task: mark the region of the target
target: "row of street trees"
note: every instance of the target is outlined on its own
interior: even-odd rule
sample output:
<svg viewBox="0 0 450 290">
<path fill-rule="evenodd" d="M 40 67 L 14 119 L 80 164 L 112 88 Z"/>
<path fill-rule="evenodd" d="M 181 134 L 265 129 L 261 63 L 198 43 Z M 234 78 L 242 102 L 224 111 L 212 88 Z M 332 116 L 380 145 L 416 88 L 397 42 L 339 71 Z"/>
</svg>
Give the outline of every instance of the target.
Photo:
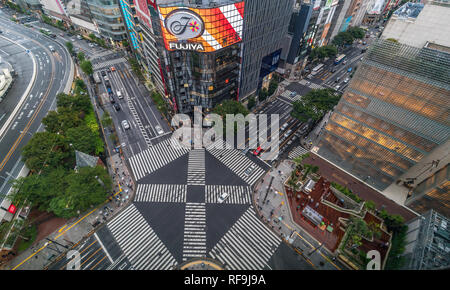
<svg viewBox="0 0 450 290">
<path fill-rule="evenodd" d="M 94 155 L 101 155 L 104 150 L 104 145 L 99 132 L 99 128 L 91 102 L 87 93 L 85 83 L 79 79 L 75 83 L 74 95 L 61 94 L 57 95 L 57 111 L 50 111 L 42 121 L 45 127 L 45 131 L 36 133 L 24 147 L 22 153 L 23 160 L 32 173 L 28 176 L 20 178 L 14 181 L 13 186 L 15 192 L 10 197 L 15 205 L 19 207 L 26 201 L 42 211 L 52 212 L 57 216 L 68 218 L 76 216 L 83 211 L 106 200 L 112 186 L 112 182 L 107 170 L 100 166 L 80 168 L 77 173 L 74 169 L 75 165 L 75 150 Z"/>
<path fill-rule="evenodd" d="M 320 120 L 327 112 L 331 110 L 336 106 L 340 99 L 340 95 L 335 95 L 335 91 L 332 89 L 314 89 L 310 91 L 299 100 L 293 103 L 293 109 L 291 113 L 292 117 L 296 118 L 302 122 L 308 122 L 311 118 L 311 120 L 316 121 Z"/>
<path fill-rule="evenodd" d="M 332 43 L 333 44 L 339 48 L 343 47 L 346 45 L 351 45 L 354 41 L 356 39 L 363 39 L 365 35 L 365 30 L 359 27 L 349 27 L 346 31 L 340 32 L 333 38 Z"/>
</svg>

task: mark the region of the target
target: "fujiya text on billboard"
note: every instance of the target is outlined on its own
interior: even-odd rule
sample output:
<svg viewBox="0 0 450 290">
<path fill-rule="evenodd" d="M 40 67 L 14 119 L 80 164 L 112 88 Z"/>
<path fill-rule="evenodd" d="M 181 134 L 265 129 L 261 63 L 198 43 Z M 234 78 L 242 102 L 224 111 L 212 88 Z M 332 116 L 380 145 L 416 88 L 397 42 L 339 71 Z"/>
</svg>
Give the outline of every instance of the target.
<svg viewBox="0 0 450 290">
<path fill-rule="evenodd" d="M 183 50 L 188 50 L 203 51 L 205 50 L 202 44 L 200 43 L 193 43 L 189 42 L 185 43 L 181 42 L 171 42 L 169 43 L 169 47 L 170 49 Z"/>
</svg>

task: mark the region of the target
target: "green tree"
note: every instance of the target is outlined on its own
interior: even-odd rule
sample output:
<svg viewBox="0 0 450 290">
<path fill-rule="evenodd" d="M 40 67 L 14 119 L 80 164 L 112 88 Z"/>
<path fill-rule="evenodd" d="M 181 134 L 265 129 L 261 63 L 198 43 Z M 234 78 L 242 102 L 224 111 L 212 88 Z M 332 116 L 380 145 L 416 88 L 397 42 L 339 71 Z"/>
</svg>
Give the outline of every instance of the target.
<svg viewBox="0 0 450 290">
<path fill-rule="evenodd" d="M 83 52 L 79 52 L 77 55 L 77 57 L 80 63 L 84 61 L 85 59 L 85 54 Z"/>
<path fill-rule="evenodd" d="M 354 40 L 354 39 L 353 35 L 349 32 L 347 31 L 343 31 L 345 32 L 340 32 L 333 38 L 332 43 L 337 46 L 340 47 L 341 47 L 347 44 L 352 44 Z"/>
<path fill-rule="evenodd" d="M 376 206 L 375 202 L 374 202 L 370 200 L 366 201 L 365 202 L 365 207 L 369 210 L 373 210 L 371 211 L 375 210 Z"/>
<path fill-rule="evenodd" d="M 295 175 L 295 172 L 293 172 L 294 174 L 294 176 L 291 176 L 291 179 L 290 177 L 287 183 L 288 186 L 294 193 L 299 190 L 300 186 L 298 185 L 298 181 L 295 177 L 294 179 Z"/>
<path fill-rule="evenodd" d="M 313 89 L 304 96 L 299 100 L 293 103 L 293 109 L 291 113 L 291 116 L 303 122 L 306 122 L 310 119 L 316 121 L 323 117 L 325 113 L 332 109 L 339 102 L 340 96 L 336 96 L 333 89 Z"/>
<path fill-rule="evenodd" d="M 39 132 L 34 134 L 28 143 L 23 147 L 22 156 L 27 167 L 34 172 L 38 172 L 42 169 L 45 171 L 63 166 L 65 168 L 70 168 L 74 164 L 73 152 L 63 136 L 49 132 Z"/>
<path fill-rule="evenodd" d="M 272 96 L 275 92 L 278 87 L 278 83 L 273 77 L 269 84 L 268 92 L 268 96 Z"/>
<path fill-rule="evenodd" d="M 64 135 L 68 128 L 79 127 L 83 122 L 80 116 L 80 112 L 78 112 L 66 107 L 60 107 L 58 112 L 54 111 L 50 111 L 44 119 L 43 117 L 42 123 L 44 124 L 46 131 L 53 133 L 59 133 Z"/>
<path fill-rule="evenodd" d="M 34 174 L 16 179 L 13 184 L 13 193 L 9 197 L 16 205 L 20 205 L 26 201 L 32 204 L 40 210 L 43 211 L 48 211 L 51 200 L 64 193 L 67 186 L 65 182 L 65 177 L 68 171 L 60 167 L 48 172 L 48 174 Z"/>
<path fill-rule="evenodd" d="M 264 88 L 260 90 L 258 98 L 259 101 L 262 102 L 267 99 L 267 98 L 269 94 L 267 89 L 265 88 Z"/>
<path fill-rule="evenodd" d="M 123 40 L 122 41 L 122 46 L 127 47 L 129 46 L 129 44 L 127 40 L 125 39 Z"/>
<path fill-rule="evenodd" d="M 215 113 L 219 115 L 224 119 L 225 119 L 227 114 L 231 114 L 235 115 L 237 114 L 241 114 L 245 117 L 249 112 L 240 102 L 233 100 L 226 100 L 219 104 L 213 109 L 213 113 Z"/>
<path fill-rule="evenodd" d="M 92 105 L 90 99 L 88 95 L 69 95 L 62 93 L 61 93 L 57 95 L 57 105 L 58 109 L 66 108 L 70 108 L 72 111 L 79 112 L 83 112 L 86 114 L 90 113 L 93 110 Z"/>
<path fill-rule="evenodd" d="M 327 57 L 332 57 L 336 56 L 338 51 L 336 46 L 332 45 L 326 45 L 328 46 L 323 46 L 323 50 L 324 50 Z"/>
<path fill-rule="evenodd" d="M 73 54 L 73 46 L 72 42 L 68 42 L 70 41 L 66 42 L 66 46 L 70 54 Z"/>
<path fill-rule="evenodd" d="M 365 37 L 365 33 L 364 29 L 363 29 L 359 27 L 349 27 L 347 30 L 352 36 L 355 39 L 363 39 Z"/>
<path fill-rule="evenodd" d="M 303 160 L 309 157 L 310 156 L 309 153 L 304 153 L 306 154 L 303 154 L 294 158 L 293 160 L 296 165 L 296 169 L 300 171 L 302 170 L 302 164 Z"/>
<path fill-rule="evenodd" d="M 250 110 L 254 107 L 256 103 L 255 98 L 253 95 L 251 98 L 250 96 L 247 104 L 247 108 Z"/>
<path fill-rule="evenodd" d="M 93 74 L 93 70 L 92 63 L 90 61 L 86 60 L 84 60 L 81 64 L 80 66 L 83 72 L 87 75 L 91 75 Z"/>
<path fill-rule="evenodd" d="M 75 216 L 84 211 L 105 201 L 111 190 L 112 181 L 107 171 L 102 167 L 98 166 L 93 168 L 89 167 L 82 167 L 76 172 L 72 171 L 72 173 L 68 174 L 65 179 L 67 183 L 67 187 L 65 190 L 65 194 L 62 194 L 50 201 L 49 209 L 56 215 L 65 218 L 70 218 Z"/>
<path fill-rule="evenodd" d="M 212 112 L 219 115 L 222 118 L 223 122 L 223 132 L 217 132 L 218 134 L 222 133 L 225 135 L 227 130 L 232 130 L 232 128 L 228 128 L 227 125 L 227 120 L 226 115 L 228 114 L 235 115 L 242 114 L 244 117 L 248 115 L 249 111 L 245 108 L 243 104 L 237 101 L 233 100 L 225 100 L 214 108 Z M 237 122 L 235 122 L 233 126 L 235 132 L 237 132 Z"/>
<path fill-rule="evenodd" d="M 81 125 L 81 126 L 73 128 L 69 128 L 66 133 L 67 141 L 73 145 L 73 149 L 89 154 L 96 154 L 96 148 L 97 136 L 90 128 L 85 125 Z"/>
</svg>

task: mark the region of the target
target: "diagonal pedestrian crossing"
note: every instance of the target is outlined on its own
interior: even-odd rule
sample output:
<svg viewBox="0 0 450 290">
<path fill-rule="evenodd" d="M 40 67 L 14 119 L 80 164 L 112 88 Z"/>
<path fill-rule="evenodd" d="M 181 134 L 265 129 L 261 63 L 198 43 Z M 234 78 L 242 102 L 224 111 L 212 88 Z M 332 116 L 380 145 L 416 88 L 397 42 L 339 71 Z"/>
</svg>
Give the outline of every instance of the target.
<svg viewBox="0 0 450 290">
<path fill-rule="evenodd" d="M 189 151 L 188 168 L 187 185 L 205 185 L 205 149 L 201 148 L 203 149 L 196 149 Z"/>
<path fill-rule="evenodd" d="M 132 204 L 107 224 L 107 227 L 126 256 L 135 270 L 153 270 L 158 269 L 165 270 L 170 269 L 178 263 L 174 258 L 134 205 Z"/>
<path fill-rule="evenodd" d="M 225 192 L 229 194 L 229 197 L 222 203 L 231 204 L 251 204 L 251 186 L 242 186 L 220 185 L 207 185 L 205 188 L 205 203 L 218 203 L 218 199 L 221 194 Z"/>
<path fill-rule="evenodd" d="M 206 234 L 205 230 L 206 222 L 206 210 L 205 203 L 186 203 L 185 216 L 184 236 L 183 249 L 183 261 L 193 258 L 206 256 Z"/>
<path fill-rule="evenodd" d="M 267 264 L 269 260 L 281 243 L 281 239 L 261 222 L 251 206 L 211 250 L 209 254 L 212 258 L 216 259 L 225 265 L 227 269 L 238 270 L 262 270 Z"/>
<path fill-rule="evenodd" d="M 212 148 L 208 150 L 212 155 L 226 166 L 247 183 L 251 186 L 265 173 L 264 169 L 258 166 L 258 165 L 242 154 L 240 150 L 234 149 L 218 149 Z"/>
<path fill-rule="evenodd" d="M 187 185 L 167 184 L 138 184 L 136 190 L 135 202 L 161 202 L 182 203 L 186 202 Z"/>
<path fill-rule="evenodd" d="M 189 152 L 190 149 L 180 145 L 178 141 L 173 138 L 169 138 L 129 158 L 130 165 L 132 171 L 135 176 L 136 180 L 138 180 L 162 167 L 168 164 L 174 160 Z"/>
</svg>

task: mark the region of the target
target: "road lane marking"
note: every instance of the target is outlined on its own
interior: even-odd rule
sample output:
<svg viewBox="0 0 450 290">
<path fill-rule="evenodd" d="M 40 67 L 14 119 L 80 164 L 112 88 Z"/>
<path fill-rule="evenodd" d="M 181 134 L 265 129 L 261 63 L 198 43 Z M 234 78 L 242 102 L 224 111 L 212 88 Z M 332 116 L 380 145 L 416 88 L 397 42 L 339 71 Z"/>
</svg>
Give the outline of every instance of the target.
<svg viewBox="0 0 450 290">
<path fill-rule="evenodd" d="M 99 238 L 97 234 L 98 233 L 94 233 L 95 238 L 97 239 L 101 247 L 106 254 L 111 263 L 115 263 L 114 262 L 112 258 L 107 250 Z"/>
</svg>

